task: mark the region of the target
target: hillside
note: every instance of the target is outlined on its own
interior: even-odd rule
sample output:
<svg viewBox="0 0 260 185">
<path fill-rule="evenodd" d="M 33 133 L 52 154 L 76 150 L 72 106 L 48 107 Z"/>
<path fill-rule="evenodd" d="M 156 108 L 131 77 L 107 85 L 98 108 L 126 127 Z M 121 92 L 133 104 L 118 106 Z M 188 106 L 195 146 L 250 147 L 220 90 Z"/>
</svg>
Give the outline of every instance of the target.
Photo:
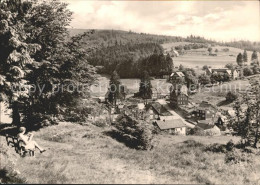
<svg viewBox="0 0 260 185">
<path fill-rule="evenodd" d="M 3 137 L 0 137 L 2 146 L 1 155 L 4 156 L 8 155 L 9 163 L 5 162 L 2 167 L 12 164 L 19 178 L 25 179 L 27 183 L 149 183 L 162 183 L 223 184 L 227 182 L 231 184 L 256 183 L 259 173 L 259 155 L 249 159 L 253 161 L 250 163 L 243 162 L 239 163 L 225 163 L 225 153 L 216 153 L 205 151 L 205 146 L 216 142 L 223 144 L 232 139 L 237 142 L 237 139 L 231 136 L 212 137 L 186 136 L 155 135 L 154 143 L 155 147 L 150 151 L 140 151 L 128 148 L 124 144 L 117 141 L 112 138 L 107 134 L 110 128 L 102 128 L 96 127 L 90 124 L 82 125 L 67 123 L 60 123 L 60 125 L 44 128 L 35 133 L 35 140 L 49 150 L 42 154 L 37 152 L 35 158 L 27 157 L 21 158 L 15 153 L 13 148 L 7 147 Z"/>
<path fill-rule="evenodd" d="M 157 35 L 146 33 L 137 33 L 132 31 L 112 30 L 102 30 L 98 29 L 100 30 L 94 30 L 95 32 L 88 38 L 85 39 L 87 40 L 98 41 L 98 43 L 102 43 L 106 46 L 108 45 L 112 45 L 117 41 L 122 43 L 123 44 L 131 42 L 138 43 L 154 42 L 162 44 L 173 42 L 177 42 L 198 43 L 215 44 L 224 47 L 239 48 L 237 49 L 252 51 L 256 50 L 256 51 L 260 52 L 260 42 L 241 41 L 223 42 L 219 42 L 210 40 L 203 37 L 191 35 L 185 38 L 186 37 L 173 36 Z M 88 29 L 68 29 L 69 33 L 70 36 L 74 36 L 78 34 L 81 34 L 87 31 L 91 31 Z"/>
<path fill-rule="evenodd" d="M 218 45 L 214 45 L 213 47 L 212 45 L 213 53 L 217 53 L 217 56 L 209 56 L 209 53 L 207 48 L 194 49 L 189 50 L 185 50 L 183 55 L 173 58 L 174 65 L 177 66 L 182 65 L 196 69 L 197 68 L 201 69 L 205 64 L 214 68 L 220 68 L 225 67 L 225 65 L 229 63 L 236 64 L 236 58 L 239 53 L 243 53 L 243 50 L 238 48 L 223 46 Z M 174 49 L 176 46 L 185 45 L 191 44 L 191 42 L 175 42 L 173 43 L 168 43 L 162 44 L 162 48 L 163 47 L 165 51 L 170 51 L 172 47 Z M 247 51 L 249 63 L 252 53 L 252 51 Z M 214 52 L 217 48 L 218 52 Z M 228 51 L 224 51 L 224 49 L 228 49 Z M 258 56 L 259 61 L 260 60 L 260 56 Z"/>
<path fill-rule="evenodd" d="M 109 74 L 115 70 L 119 71 L 122 78 L 138 78 L 140 75 L 139 69 L 144 70 L 139 67 L 142 65 L 142 61 L 146 61 L 153 53 L 154 49 L 159 47 L 159 43 L 167 53 L 168 52 L 178 46 L 193 45 L 191 44 L 199 45 L 203 45 L 203 47 L 198 49 L 184 50 L 182 54 L 179 57 L 173 58 L 173 65 L 176 67 L 182 64 L 186 67 L 195 68 L 197 73 L 202 73 L 201 68 L 205 65 L 217 68 L 222 67 L 229 63 L 236 64 L 236 57 L 239 53 L 243 53 L 243 45 L 245 49 L 251 44 L 248 42 L 242 42 L 245 44 L 236 45 L 234 41 L 232 44 L 238 48 L 230 47 L 230 43 L 225 46 L 225 43 L 218 43 L 214 41 L 208 40 L 202 37 L 190 36 L 185 38 L 170 36 L 156 35 L 141 33 L 136 33 L 131 31 L 111 30 L 94 30 L 94 32 L 85 37 L 83 37 L 82 42 L 86 48 L 97 48 L 90 53 L 88 60 L 92 65 L 103 67 L 98 73 Z M 69 29 L 70 36 L 72 36 L 83 33 L 91 30 L 83 29 Z M 213 53 L 217 54 L 217 56 L 210 56 L 207 50 L 210 45 L 213 49 Z M 250 62 L 252 51 L 248 51 L 248 57 Z M 259 45 L 256 43 L 250 43 L 255 46 Z M 162 71 L 167 71 L 164 69 L 159 69 Z M 150 70 L 150 67 L 145 70 Z"/>
<path fill-rule="evenodd" d="M 161 43 L 159 44 L 170 42 L 174 42 L 181 41 L 184 39 L 180 37 L 171 36 L 157 35 L 142 33 L 137 33 L 129 31 L 113 30 L 94 30 L 94 33 L 89 35 L 89 36 L 82 40 L 85 41 L 92 43 L 99 44 L 103 46 L 111 46 L 115 45 L 116 42 L 123 45 L 127 43 L 136 43 L 134 44 L 143 43 L 151 43 L 149 42 L 156 43 Z M 78 34 L 81 34 L 91 30 L 85 29 L 69 29 L 69 32 L 70 36 L 74 36 Z"/>
</svg>

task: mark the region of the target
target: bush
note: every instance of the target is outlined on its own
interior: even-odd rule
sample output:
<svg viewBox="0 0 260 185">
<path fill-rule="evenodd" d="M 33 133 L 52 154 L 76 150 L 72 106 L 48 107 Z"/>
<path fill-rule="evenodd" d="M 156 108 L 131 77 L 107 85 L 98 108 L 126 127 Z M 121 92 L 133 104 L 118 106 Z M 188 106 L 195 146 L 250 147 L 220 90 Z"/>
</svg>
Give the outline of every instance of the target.
<svg viewBox="0 0 260 185">
<path fill-rule="evenodd" d="M 53 116 L 40 113 L 34 113 L 22 121 L 26 122 L 25 123 L 26 128 L 29 130 L 37 129 L 47 126 L 54 125 L 58 123 L 58 120 L 54 117 Z"/>
<path fill-rule="evenodd" d="M 232 151 L 227 153 L 226 152 L 225 161 L 227 163 L 231 163 L 231 162 L 236 164 L 237 163 L 244 162 L 248 163 L 252 163 L 252 156 L 245 153 L 243 153 L 239 151 Z"/>
<path fill-rule="evenodd" d="M 226 153 L 226 149 L 225 145 L 220 144 L 216 143 L 206 146 L 205 151 L 208 151 L 218 153 Z"/>
<path fill-rule="evenodd" d="M 1 161 L 0 168 L 0 184 L 22 184 L 26 183 L 26 179 L 21 177 L 20 176 L 20 172 L 15 169 L 15 164 L 13 161 L 9 160 L 8 151 L 2 146 L 0 146 L 1 150 L 0 151 L 0 157 Z"/>
<path fill-rule="evenodd" d="M 226 101 L 231 102 L 235 101 L 238 97 L 238 95 L 236 93 L 229 91 L 226 96 Z"/>
<path fill-rule="evenodd" d="M 195 127 L 191 129 L 190 130 L 188 134 L 189 135 L 206 136 L 204 135 L 206 135 L 203 129 L 198 127 Z"/>
<path fill-rule="evenodd" d="M 233 150 L 235 146 L 234 142 L 232 141 L 234 140 L 230 140 L 226 145 L 227 152 L 228 151 L 233 151 Z"/>
<path fill-rule="evenodd" d="M 107 125 L 107 120 L 103 119 L 100 119 L 92 123 L 94 125 L 98 127 L 106 127 Z"/>
<path fill-rule="evenodd" d="M 223 48 L 222 51 L 227 52 L 229 51 L 229 48 Z"/>
<path fill-rule="evenodd" d="M 118 132 L 118 137 L 122 137 L 119 139 L 124 142 L 127 146 L 138 149 L 144 150 L 148 150 L 152 148 L 152 144 L 151 144 L 153 136 L 152 132 L 153 130 L 151 126 L 152 125 L 150 125 L 144 121 L 138 121 L 126 115 L 119 115 L 117 119 L 115 124 L 114 125 Z"/>
<path fill-rule="evenodd" d="M 253 75 L 253 71 L 249 68 L 244 68 L 243 70 L 244 76 L 249 76 Z"/>
</svg>

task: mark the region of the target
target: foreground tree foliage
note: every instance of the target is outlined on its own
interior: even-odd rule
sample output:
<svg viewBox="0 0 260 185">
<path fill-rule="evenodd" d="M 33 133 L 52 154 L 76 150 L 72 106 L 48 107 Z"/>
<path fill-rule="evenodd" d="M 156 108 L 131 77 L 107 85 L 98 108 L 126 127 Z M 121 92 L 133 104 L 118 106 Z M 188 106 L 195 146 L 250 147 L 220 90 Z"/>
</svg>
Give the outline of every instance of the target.
<svg viewBox="0 0 260 185">
<path fill-rule="evenodd" d="M 254 147 L 257 148 L 259 141 L 260 132 L 259 128 L 260 124 L 260 85 L 259 80 L 253 80 L 249 83 L 251 83 L 252 88 L 250 92 L 249 92 L 244 96 L 242 101 L 238 100 L 236 102 L 234 106 L 234 108 L 236 115 L 233 126 L 234 128 L 242 138 L 245 144 L 245 145 L 249 145 Z M 247 108 L 243 111 L 242 107 L 243 105 Z"/>
<path fill-rule="evenodd" d="M 1 95 L 5 98 L 3 99 L 9 103 L 13 111 L 13 124 L 20 125 L 20 117 L 18 109 L 18 105 L 21 98 L 28 98 L 28 91 L 30 87 L 26 85 L 28 83 L 25 76 L 32 71 L 26 66 L 35 64 L 35 60 L 31 57 L 36 51 L 40 49 L 40 45 L 33 43 L 29 43 L 26 41 L 29 36 L 29 34 L 25 32 L 25 25 L 26 17 L 33 5 L 31 2 L 11 1 L 5 0 L 7 1 L 0 1 L 0 15 L 1 19 L 0 24 L 0 82 Z"/>
<path fill-rule="evenodd" d="M 56 1 L 42 1 L 38 2 L 27 0 L 29 1 L 16 0 L 18 1 L 5 0 L 0 2 L 1 10 L 0 14 L 1 18 L 0 27 L 0 53 L 0 88 L 6 98 L 5 99 L 13 109 L 13 124 L 20 125 L 20 113 L 27 126 L 32 126 L 46 119 L 52 122 L 54 117 L 63 110 L 76 106 L 77 99 L 81 97 L 88 97 L 87 91 L 89 87 L 95 80 L 95 69 L 87 63 L 86 56 L 89 48 L 82 47 L 81 38 L 89 35 L 87 33 L 68 39 L 68 33 L 66 27 L 70 23 L 72 14 L 67 8 L 67 4 Z"/>
</svg>

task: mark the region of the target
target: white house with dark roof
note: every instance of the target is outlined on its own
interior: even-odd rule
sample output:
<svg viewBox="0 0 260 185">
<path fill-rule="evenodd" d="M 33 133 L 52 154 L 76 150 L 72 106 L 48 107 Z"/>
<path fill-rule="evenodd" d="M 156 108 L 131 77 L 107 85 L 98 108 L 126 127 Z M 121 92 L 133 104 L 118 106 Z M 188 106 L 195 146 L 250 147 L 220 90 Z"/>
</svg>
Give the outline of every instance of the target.
<svg viewBox="0 0 260 185">
<path fill-rule="evenodd" d="M 146 107 L 146 111 L 149 113 L 151 121 L 152 120 L 169 120 L 173 119 L 174 115 L 165 108 L 163 104 L 162 106 L 159 102 L 154 102 L 150 104 Z"/>
<path fill-rule="evenodd" d="M 170 76 L 170 80 L 173 81 L 175 81 L 179 79 L 184 79 L 185 77 L 184 73 L 183 73 L 179 71 L 175 71 L 177 72 L 173 72 Z"/>
<path fill-rule="evenodd" d="M 158 120 L 154 122 L 158 127 L 161 131 L 165 131 L 169 133 L 169 134 L 186 135 L 187 127 L 187 126 L 183 121 L 182 119 L 175 119 L 173 120 Z"/>
</svg>

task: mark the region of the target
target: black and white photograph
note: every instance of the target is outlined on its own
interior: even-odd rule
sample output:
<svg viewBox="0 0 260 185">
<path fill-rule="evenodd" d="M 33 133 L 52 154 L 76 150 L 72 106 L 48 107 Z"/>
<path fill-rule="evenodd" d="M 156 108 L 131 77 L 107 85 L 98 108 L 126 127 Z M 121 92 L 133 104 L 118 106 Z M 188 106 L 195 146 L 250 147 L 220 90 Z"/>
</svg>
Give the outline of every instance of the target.
<svg viewBox="0 0 260 185">
<path fill-rule="evenodd" d="M 260 179 L 260 1 L 252 0 L 130 0 L 0 0 L 0 184 L 211 184 L 243 184 L 260 185 Z"/>
</svg>

